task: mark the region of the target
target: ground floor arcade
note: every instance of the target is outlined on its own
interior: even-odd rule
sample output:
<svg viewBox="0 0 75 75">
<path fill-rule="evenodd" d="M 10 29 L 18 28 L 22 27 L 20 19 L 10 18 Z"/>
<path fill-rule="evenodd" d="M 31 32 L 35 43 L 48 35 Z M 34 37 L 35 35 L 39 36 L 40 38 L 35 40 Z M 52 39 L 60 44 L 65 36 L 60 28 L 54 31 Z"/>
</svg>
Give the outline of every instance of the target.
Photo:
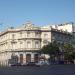
<svg viewBox="0 0 75 75">
<path fill-rule="evenodd" d="M 12 63 L 18 63 L 25 64 L 29 62 L 38 62 L 39 60 L 39 56 L 41 55 L 37 52 L 30 52 L 32 51 L 28 52 L 23 52 L 25 51 L 21 52 L 8 52 L 0 53 L 0 65 L 3 66 L 8 66 Z"/>
</svg>

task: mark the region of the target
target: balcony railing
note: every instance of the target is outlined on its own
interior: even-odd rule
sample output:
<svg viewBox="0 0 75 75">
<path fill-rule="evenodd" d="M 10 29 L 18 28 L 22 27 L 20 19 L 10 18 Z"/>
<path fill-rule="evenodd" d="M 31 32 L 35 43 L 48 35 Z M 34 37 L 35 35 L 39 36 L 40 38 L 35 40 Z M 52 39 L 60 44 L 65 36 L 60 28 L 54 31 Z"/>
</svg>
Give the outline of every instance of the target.
<svg viewBox="0 0 75 75">
<path fill-rule="evenodd" d="M 11 49 L 4 49 L 0 51 L 0 53 L 4 52 L 8 52 L 19 51 L 37 51 L 41 49 L 39 48 L 20 48 L 14 49 L 15 48 Z"/>
<path fill-rule="evenodd" d="M 11 50 L 15 50 L 18 51 L 16 50 L 22 51 L 24 51 L 27 50 L 25 51 L 30 50 L 28 51 L 32 50 L 30 51 L 35 50 L 40 50 L 40 48 L 19 48 L 17 49 L 13 49 Z"/>
<path fill-rule="evenodd" d="M 30 35 L 32 36 L 22 36 L 17 39 L 41 39 L 41 36 L 34 36 Z"/>
</svg>

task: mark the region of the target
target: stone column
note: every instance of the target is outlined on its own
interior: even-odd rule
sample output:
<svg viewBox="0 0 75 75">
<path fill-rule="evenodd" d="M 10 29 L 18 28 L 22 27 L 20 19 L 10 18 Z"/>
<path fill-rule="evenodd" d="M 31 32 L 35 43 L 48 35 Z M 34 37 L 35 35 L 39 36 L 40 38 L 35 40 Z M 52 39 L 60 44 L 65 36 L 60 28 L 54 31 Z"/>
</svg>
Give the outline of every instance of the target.
<svg viewBox="0 0 75 75">
<path fill-rule="evenodd" d="M 34 53 L 31 53 L 31 62 L 34 62 Z"/>
<path fill-rule="evenodd" d="M 18 58 L 18 63 L 20 63 L 20 53 L 17 54 Z"/>
<path fill-rule="evenodd" d="M 6 67 L 8 65 L 7 60 L 4 60 L 5 63 L 4 64 Z"/>
<path fill-rule="evenodd" d="M 26 64 L 26 53 L 23 53 L 23 64 Z"/>
</svg>

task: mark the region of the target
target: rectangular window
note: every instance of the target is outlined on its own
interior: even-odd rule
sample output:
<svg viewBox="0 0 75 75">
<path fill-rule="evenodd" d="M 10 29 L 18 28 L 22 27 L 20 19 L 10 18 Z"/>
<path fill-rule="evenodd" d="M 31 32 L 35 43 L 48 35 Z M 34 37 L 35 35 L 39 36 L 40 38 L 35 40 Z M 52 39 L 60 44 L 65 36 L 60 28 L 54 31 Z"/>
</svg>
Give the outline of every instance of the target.
<svg viewBox="0 0 75 75">
<path fill-rule="evenodd" d="M 12 39 L 16 38 L 15 37 L 15 34 L 12 34 Z"/>
<path fill-rule="evenodd" d="M 27 37 L 31 36 L 30 35 L 30 31 L 27 31 Z"/>
<path fill-rule="evenodd" d="M 27 43 L 27 48 L 31 48 L 31 42 L 29 40 Z"/>
<path fill-rule="evenodd" d="M 37 40 L 35 43 L 35 48 L 39 48 L 39 42 Z"/>
<path fill-rule="evenodd" d="M 48 36 L 48 34 L 44 34 L 44 38 L 47 38 Z"/>
<path fill-rule="evenodd" d="M 39 37 L 40 36 L 40 32 L 38 31 L 35 32 L 35 37 Z"/>
</svg>

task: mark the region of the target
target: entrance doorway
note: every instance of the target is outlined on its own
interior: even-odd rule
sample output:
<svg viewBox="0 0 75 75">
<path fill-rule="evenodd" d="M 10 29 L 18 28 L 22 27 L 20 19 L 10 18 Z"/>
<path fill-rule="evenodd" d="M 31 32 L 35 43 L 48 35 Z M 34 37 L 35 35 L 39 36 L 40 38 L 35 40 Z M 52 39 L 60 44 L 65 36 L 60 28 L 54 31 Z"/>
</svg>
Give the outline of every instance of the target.
<svg viewBox="0 0 75 75">
<path fill-rule="evenodd" d="M 20 63 L 23 64 L 23 54 L 20 54 Z"/>
<path fill-rule="evenodd" d="M 38 62 L 38 54 L 35 54 L 34 57 L 34 62 Z"/>
<path fill-rule="evenodd" d="M 26 54 L 26 63 L 31 62 L 31 54 Z"/>
</svg>

